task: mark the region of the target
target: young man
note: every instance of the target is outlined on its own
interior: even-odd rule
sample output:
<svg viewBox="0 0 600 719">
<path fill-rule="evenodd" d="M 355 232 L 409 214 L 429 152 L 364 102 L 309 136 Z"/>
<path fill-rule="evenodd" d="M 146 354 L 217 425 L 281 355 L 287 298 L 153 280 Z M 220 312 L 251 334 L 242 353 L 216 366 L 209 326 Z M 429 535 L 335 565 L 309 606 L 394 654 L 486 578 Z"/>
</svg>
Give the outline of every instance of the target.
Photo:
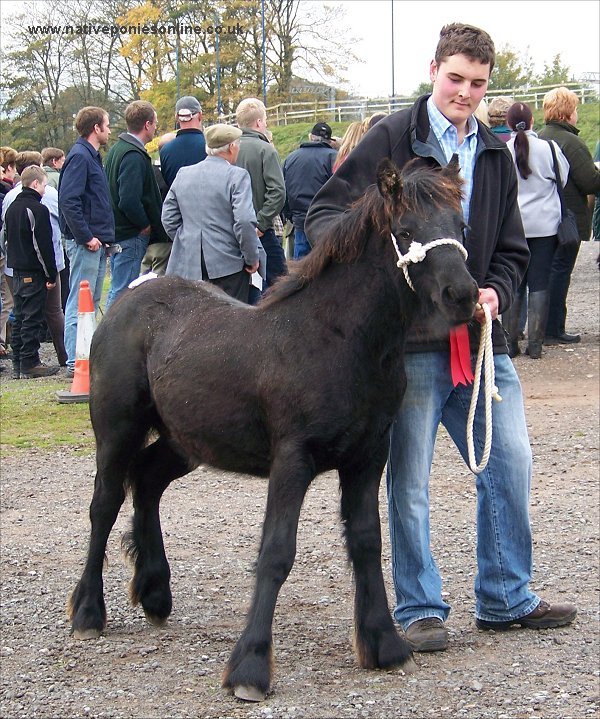
<svg viewBox="0 0 600 719">
<path fill-rule="evenodd" d="M 160 222 L 162 200 L 154 172 L 151 158 L 144 146 L 154 138 L 158 124 L 156 112 L 152 104 L 146 101 L 134 101 L 128 105 L 125 111 L 126 132 L 120 134 L 117 143 L 111 147 L 107 155 L 105 165 L 115 223 L 115 237 L 123 251 L 111 255 L 111 285 L 107 300 L 107 309 L 140 273 L 142 261 L 150 242 L 170 242 Z"/>
<path fill-rule="evenodd" d="M 111 133 L 108 114 L 102 108 L 90 106 L 81 109 L 75 118 L 75 126 L 80 136 L 69 152 L 60 174 L 59 191 L 59 212 L 61 229 L 65 238 L 65 246 L 70 265 L 70 289 L 65 308 L 65 346 L 67 353 L 68 376 L 72 377 L 74 373 L 79 290 L 81 280 L 89 281 L 96 313 L 100 302 L 106 268 L 105 246 L 114 242 L 114 222 L 107 182 L 103 169 L 99 148 L 107 145 Z"/>
<path fill-rule="evenodd" d="M 60 173 L 65 161 L 65 152 L 59 148 L 51 147 L 46 147 L 41 152 L 43 164 L 43 168 L 48 176 L 48 185 L 57 190 L 60 177 Z"/>
<path fill-rule="evenodd" d="M 7 211 L 5 217 L 7 236 L 7 263 L 13 270 L 14 319 L 12 331 L 13 365 L 13 378 L 39 378 L 57 374 L 59 367 L 49 367 L 41 363 L 39 355 L 40 342 L 39 337 L 43 327 L 46 293 L 55 287 L 57 272 L 49 210 L 41 204 L 47 183 L 46 173 L 38 166 L 31 166 L 24 169 L 21 178 L 22 189 L 16 196 Z"/>
<path fill-rule="evenodd" d="M 528 262 L 529 254 L 517 205 L 517 180 L 513 163 L 505 144 L 477 122 L 472 116 L 486 92 L 495 57 L 493 42 L 486 32 L 468 25 L 453 24 L 444 27 L 430 68 L 433 94 L 419 98 L 411 108 L 395 113 L 376 124 L 317 195 L 309 211 L 305 227 L 311 245 L 317 242 L 325 226 L 348 208 L 376 178 L 376 167 L 381 158 L 390 157 L 400 168 L 414 158 L 431 165 L 444 165 L 457 153 L 464 183 L 465 246 L 469 253 L 468 268 L 480 287 L 480 304 L 487 303 L 494 321 L 493 338 L 496 380 L 502 400 L 493 407 L 493 444 L 487 468 L 477 476 L 477 530 L 476 625 L 482 629 L 503 630 L 515 625 L 531 628 L 557 627 L 570 623 L 577 614 L 574 605 L 549 605 L 529 589 L 532 565 L 532 544 L 528 512 L 531 459 L 520 384 L 508 354 L 505 337 L 497 318 L 512 302 Z M 435 312 L 420 318 L 410 330 L 405 358 L 408 387 L 392 429 L 387 475 L 390 532 L 396 603 L 394 614 L 416 651 L 444 650 L 449 637 L 444 623 L 451 607 L 442 599 L 442 582 L 430 549 L 428 486 L 436 434 L 441 421 L 466 461 L 466 425 L 473 385 L 453 385 L 450 368 L 449 332 Z M 469 326 L 472 354 L 478 347 L 483 310 L 478 311 Z M 474 431 L 475 446 L 483 447 L 485 432 L 483 413 L 478 414 Z"/>
</svg>

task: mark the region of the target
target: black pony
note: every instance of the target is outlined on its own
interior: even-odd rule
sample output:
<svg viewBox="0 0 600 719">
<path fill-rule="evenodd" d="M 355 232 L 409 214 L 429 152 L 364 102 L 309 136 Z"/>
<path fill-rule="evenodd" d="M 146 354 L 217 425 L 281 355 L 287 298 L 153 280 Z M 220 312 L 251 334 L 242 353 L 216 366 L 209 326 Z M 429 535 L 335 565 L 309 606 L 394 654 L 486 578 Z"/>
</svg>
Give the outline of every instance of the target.
<svg viewBox="0 0 600 719">
<path fill-rule="evenodd" d="M 104 318 L 94 336 L 91 349 L 90 411 L 97 444 L 97 472 L 90 510 L 91 536 L 84 572 L 68 603 L 75 638 L 97 637 L 106 626 L 102 573 L 106 542 L 128 490 L 132 493 L 134 512 L 131 532 L 124 539 L 124 548 L 135 566 L 129 594 L 153 624 L 163 624 L 171 612 L 170 569 L 165 553 L 159 515 L 159 501 L 168 484 L 204 463 L 226 470 L 269 477 L 268 496 L 253 597 L 245 628 L 224 672 L 223 685 L 243 699 L 261 700 L 271 682 L 272 620 L 279 591 L 293 565 L 300 509 L 307 489 L 317 474 L 334 469 L 339 471 L 342 521 L 355 580 L 355 649 L 362 668 L 390 667 L 410 662 L 410 647 L 396 630 L 389 611 L 382 573 L 378 490 L 388 451 L 390 426 L 404 392 L 403 348 L 407 329 L 415 312 L 436 309 L 451 325 L 467 321 L 473 314 L 478 291 L 458 247 L 447 244 L 430 249 L 424 260 L 408 268 L 413 291 L 398 267 L 392 232 L 404 253 L 412 240 L 424 243 L 440 238 L 462 239 L 461 182 L 455 165 L 440 170 L 410 162 L 402 173 L 387 159 L 380 164 L 377 184 L 333 225 L 308 256 L 256 308 L 241 304 L 210 285 L 170 277 L 151 280 L 126 293 Z"/>
</svg>

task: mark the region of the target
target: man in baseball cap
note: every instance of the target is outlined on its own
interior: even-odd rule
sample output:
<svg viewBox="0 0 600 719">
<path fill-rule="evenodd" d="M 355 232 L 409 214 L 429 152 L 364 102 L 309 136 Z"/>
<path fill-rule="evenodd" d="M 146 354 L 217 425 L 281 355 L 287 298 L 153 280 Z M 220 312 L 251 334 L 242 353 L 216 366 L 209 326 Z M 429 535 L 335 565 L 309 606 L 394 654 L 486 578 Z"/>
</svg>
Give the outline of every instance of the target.
<svg viewBox="0 0 600 719">
<path fill-rule="evenodd" d="M 192 120 L 194 116 L 199 114 L 201 117 L 201 106 L 198 100 L 192 96 L 186 96 L 179 99 L 176 104 L 176 112 L 177 120 L 181 123 L 186 123 Z"/>
<path fill-rule="evenodd" d="M 194 96 L 184 96 L 176 102 L 175 111 L 176 121 L 179 125 L 176 138 L 172 141 L 160 148 L 159 152 L 161 167 L 161 172 L 168 187 L 170 187 L 177 173 L 181 167 L 190 165 L 204 160 L 206 156 L 204 135 L 202 129 L 202 112 L 200 103 Z"/>
<path fill-rule="evenodd" d="M 310 134 L 317 138 L 322 139 L 329 141 L 332 139 L 332 130 L 330 126 L 326 123 L 322 122 L 318 122 L 313 127 Z"/>
</svg>

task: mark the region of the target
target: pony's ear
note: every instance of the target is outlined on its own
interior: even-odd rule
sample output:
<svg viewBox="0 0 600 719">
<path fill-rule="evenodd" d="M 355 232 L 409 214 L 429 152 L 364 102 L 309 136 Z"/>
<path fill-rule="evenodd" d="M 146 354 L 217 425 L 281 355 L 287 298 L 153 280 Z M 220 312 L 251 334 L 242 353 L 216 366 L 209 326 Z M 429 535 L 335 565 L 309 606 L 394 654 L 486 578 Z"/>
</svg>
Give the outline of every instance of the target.
<svg viewBox="0 0 600 719">
<path fill-rule="evenodd" d="M 389 158 L 384 158 L 379 163 L 377 167 L 377 185 L 380 193 L 385 200 L 393 200 L 397 198 L 401 192 L 402 184 L 400 172 L 395 164 Z"/>
<path fill-rule="evenodd" d="M 454 153 L 451 158 L 449 162 L 443 169 L 443 174 L 452 179 L 460 178 L 460 167 L 458 155 Z"/>
</svg>

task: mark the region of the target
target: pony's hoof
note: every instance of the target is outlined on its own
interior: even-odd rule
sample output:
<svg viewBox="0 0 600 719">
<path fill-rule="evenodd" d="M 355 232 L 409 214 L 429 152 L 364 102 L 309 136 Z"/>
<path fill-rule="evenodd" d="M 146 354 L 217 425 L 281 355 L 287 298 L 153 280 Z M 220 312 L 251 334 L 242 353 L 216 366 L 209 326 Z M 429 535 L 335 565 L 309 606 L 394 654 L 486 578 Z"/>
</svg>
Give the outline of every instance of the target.
<svg viewBox="0 0 600 719">
<path fill-rule="evenodd" d="M 92 629 L 82 629 L 73 631 L 73 637 L 78 640 L 83 640 L 96 639 L 101 636 L 101 630 L 90 628 Z"/>
<path fill-rule="evenodd" d="M 266 695 L 255 687 L 248 685 L 241 685 L 234 687 L 233 694 L 240 700 L 251 702 L 259 702 L 264 700 Z"/>
<path fill-rule="evenodd" d="M 149 623 L 155 627 L 160 628 L 165 627 L 167 623 L 168 619 L 167 617 L 161 617 L 144 611 L 146 619 Z"/>
</svg>

